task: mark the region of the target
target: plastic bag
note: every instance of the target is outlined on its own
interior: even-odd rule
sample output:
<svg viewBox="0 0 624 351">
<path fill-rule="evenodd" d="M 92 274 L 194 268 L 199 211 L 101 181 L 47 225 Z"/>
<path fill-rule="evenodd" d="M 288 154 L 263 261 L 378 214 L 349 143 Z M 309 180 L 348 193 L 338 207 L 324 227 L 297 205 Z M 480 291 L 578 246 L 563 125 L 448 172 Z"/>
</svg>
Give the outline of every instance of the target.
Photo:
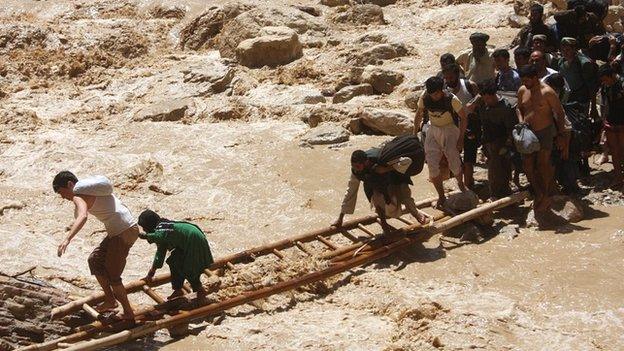
<svg viewBox="0 0 624 351">
<path fill-rule="evenodd" d="M 536 152 L 540 150 L 540 143 L 537 137 L 529 127 L 529 125 L 525 123 L 518 123 L 514 128 L 512 132 L 514 143 L 518 152 L 522 154 L 530 154 Z"/>
</svg>

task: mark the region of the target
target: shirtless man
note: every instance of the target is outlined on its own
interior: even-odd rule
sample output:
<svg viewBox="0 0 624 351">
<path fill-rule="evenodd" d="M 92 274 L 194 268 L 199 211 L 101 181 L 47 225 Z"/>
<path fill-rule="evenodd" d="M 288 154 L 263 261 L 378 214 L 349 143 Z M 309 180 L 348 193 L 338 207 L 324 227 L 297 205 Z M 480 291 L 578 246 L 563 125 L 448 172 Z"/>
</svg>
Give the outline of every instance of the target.
<svg viewBox="0 0 624 351">
<path fill-rule="evenodd" d="M 536 212 L 542 212 L 547 210 L 551 205 L 550 188 L 554 175 L 554 169 L 551 163 L 551 153 L 555 137 L 557 137 L 557 146 L 562 150 L 564 145 L 565 113 L 556 93 L 553 89 L 539 80 L 536 68 L 532 66 L 525 66 L 520 69 L 520 76 L 523 84 L 518 91 L 518 105 L 517 112 L 519 121 L 528 124 L 540 141 L 540 150 L 534 153 L 523 155 L 523 165 L 525 173 L 533 188 L 535 197 L 534 208 Z M 553 115 L 557 116 L 553 124 Z"/>
<path fill-rule="evenodd" d="M 105 295 L 105 301 L 95 309 L 101 312 L 114 310 L 117 306 L 116 299 L 122 304 L 123 314 L 116 319 L 134 321 L 135 314 L 128 300 L 126 291 L 122 283 L 121 275 L 124 269 L 129 251 L 138 237 L 139 233 L 137 222 L 130 212 L 112 193 L 113 187 L 107 178 L 100 176 L 89 178 L 79 181 L 75 175 L 67 170 L 57 174 L 52 183 L 54 192 L 58 194 L 64 199 L 73 202 L 75 219 L 66 238 L 58 247 L 57 255 L 61 257 L 76 234 L 82 229 L 88 218 L 88 214 L 92 214 L 104 224 L 107 235 L 89 256 L 88 261 L 90 272 L 95 276 Z"/>
</svg>

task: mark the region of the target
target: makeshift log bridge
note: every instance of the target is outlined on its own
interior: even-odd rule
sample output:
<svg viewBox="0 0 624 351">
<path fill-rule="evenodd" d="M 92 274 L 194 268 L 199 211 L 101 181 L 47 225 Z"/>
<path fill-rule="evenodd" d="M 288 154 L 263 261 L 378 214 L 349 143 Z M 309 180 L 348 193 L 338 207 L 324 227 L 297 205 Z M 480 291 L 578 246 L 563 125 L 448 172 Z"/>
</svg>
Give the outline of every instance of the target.
<svg viewBox="0 0 624 351">
<path fill-rule="evenodd" d="M 83 310 L 96 321 L 79 328 L 75 333 L 61 338 L 23 348 L 23 350 L 94 350 L 119 344 L 165 329 L 173 330 L 186 326 L 192 321 L 220 314 L 229 309 L 326 279 L 355 267 L 371 263 L 417 243 L 426 241 L 434 235 L 499 209 L 522 201 L 528 197 L 528 192 L 520 192 L 494 202 L 482 204 L 474 209 L 452 218 L 441 213 L 434 217 L 435 221 L 425 227 L 400 217 L 392 223 L 399 223 L 391 234 L 386 235 L 374 234 L 379 231 L 377 216 L 368 216 L 345 222 L 341 228 L 329 228 L 311 232 L 263 246 L 241 252 L 218 260 L 205 272 L 207 276 L 222 275 L 228 270 L 243 270 L 246 264 L 250 264 L 264 256 L 269 256 L 276 260 L 286 261 L 290 258 L 285 254 L 289 250 L 298 250 L 302 254 L 327 263 L 322 267 L 270 285 L 246 291 L 219 301 L 193 299 L 192 308 L 184 310 L 176 300 L 166 301 L 152 288 L 169 283 L 170 274 L 159 275 L 148 283 L 142 280 L 132 282 L 125 285 L 128 294 L 143 293 L 156 304 L 136 312 L 137 322 L 131 325 L 123 321 L 105 325 L 99 321 L 100 316 L 93 306 L 105 300 L 103 294 L 95 294 L 54 309 L 51 318 L 60 318 Z M 419 208 L 429 208 L 436 199 L 429 199 L 417 203 Z M 351 241 L 348 245 L 339 245 L 338 237 Z M 324 246 L 323 250 L 313 250 L 314 243 Z"/>
</svg>

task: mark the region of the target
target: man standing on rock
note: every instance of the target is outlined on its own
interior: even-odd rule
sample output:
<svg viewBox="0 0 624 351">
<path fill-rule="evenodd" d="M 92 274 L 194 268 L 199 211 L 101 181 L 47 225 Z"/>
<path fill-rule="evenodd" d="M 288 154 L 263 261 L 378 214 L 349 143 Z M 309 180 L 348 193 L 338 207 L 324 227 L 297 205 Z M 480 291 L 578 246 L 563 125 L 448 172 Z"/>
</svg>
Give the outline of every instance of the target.
<svg viewBox="0 0 624 351">
<path fill-rule="evenodd" d="M 490 37 L 486 34 L 477 32 L 470 35 L 470 41 L 473 47 L 459 55 L 457 62 L 462 68 L 466 74 L 466 78 L 476 83 L 479 83 L 485 80 L 495 78 L 495 65 L 491 53 L 486 44 Z"/>
<path fill-rule="evenodd" d="M 464 137 L 467 126 L 467 118 L 461 102 L 455 95 L 444 91 L 444 81 L 438 77 L 430 77 L 425 83 L 426 89 L 419 101 L 414 123 L 415 128 L 414 134 L 418 133 L 422 127 L 426 127 L 425 150 L 425 156 L 429 171 L 429 176 L 434 185 L 438 195 L 437 208 L 442 209 L 446 198 L 444 192 L 442 175 L 440 171 L 440 162 L 443 156 L 446 157 L 449 167 L 456 179 L 460 190 L 465 192 L 460 154 L 463 148 Z"/>
<path fill-rule="evenodd" d="M 553 89 L 539 80 L 536 68 L 532 66 L 524 66 L 519 70 L 523 85 L 518 92 L 518 105 L 517 112 L 519 121 L 527 123 L 539 140 L 540 150 L 530 154 L 523 154 L 523 168 L 534 191 L 534 210 L 541 213 L 551 206 L 550 187 L 553 183 L 554 171 L 551 161 L 551 154 L 555 137 L 557 137 L 558 148 L 563 149 L 565 125 L 565 113 L 557 94 Z"/>
<path fill-rule="evenodd" d="M 117 306 L 116 300 L 122 304 L 123 314 L 117 317 L 120 319 L 134 321 L 134 312 L 128 300 L 126 291 L 122 283 L 121 275 L 125 267 L 129 251 L 138 237 L 139 233 L 137 222 L 130 212 L 113 193 L 113 186 L 106 177 L 98 176 L 85 179 L 79 181 L 75 175 L 67 170 L 57 174 L 53 181 L 53 190 L 66 200 L 73 201 L 75 218 L 67 237 L 58 247 L 58 257 L 62 256 L 73 238 L 83 227 L 88 218 L 88 214 L 92 214 L 105 225 L 107 235 L 93 251 L 89 257 L 88 262 L 91 273 L 95 276 L 105 295 L 105 301 L 96 308 L 99 312 L 113 311 Z"/>
<path fill-rule="evenodd" d="M 410 177 L 422 171 L 424 160 L 422 145 L 416 136 L 406 135 L 395 138 L 378 148 L 373 148 L 367 151 L 359 150 L 354 151 L 351 156 L 351 166 L 352 170 L 341 208 L 341 212 L 338 218 L 332 225 L 341 228 L 345 214 L 354 214 L 360 182 L 363 182 L 366 195 L 379 217 L 384 232 L 390 232 L 391 230 L 386 221 L 387 217 L 400 217 L 402 213 L 402 204 L 422 225 L 427 222 L 428 216 L 418 209 L 412 197 L 409 185 L 412 184 Z"/>
<path fill-rule="evenodd" d="M 464 142 L 463 168 L 464 182 L 467 187 L 471 189 L 474 187 L 474 166 L 477 160 L 477 155 L 481 137 L 481 126 L 480 122 L 476 116 L 472 114 L 467 114 L 467 125 Z M 467 79 L 460 78 L 460 67 L 456 64 L 447 65 L 443 70 L 443 75 L 445 83 L 445 90 L 458 98 L 464 108 L 478 93 L 478 86 L 473 82 Z"/>
</svg>

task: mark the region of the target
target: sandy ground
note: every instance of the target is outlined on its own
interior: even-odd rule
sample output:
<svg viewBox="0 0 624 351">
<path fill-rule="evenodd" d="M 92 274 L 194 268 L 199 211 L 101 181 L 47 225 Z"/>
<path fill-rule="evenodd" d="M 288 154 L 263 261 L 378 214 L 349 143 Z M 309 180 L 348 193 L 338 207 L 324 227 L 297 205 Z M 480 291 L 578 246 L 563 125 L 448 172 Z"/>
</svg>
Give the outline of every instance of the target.
<svg viewBox="0 0 624 351">
<path fill-rule="evenodd" d="M 433 1 L 401 1 L 383 9 L 388 25 L 355 26 L 335 25 L 325 18 L 335 10 L 307 1 L 283 1 L 280 6 L 303 4 L 318 6 L 325 14 L 317 20 L 328 27 L 319 40 L 339 39 L 339 46 L 306 47 L 303 58 L 279 70 L 236 68 L 234 85 L 246 88 L 238 97 L 224 93 L 194 97 L 197 118 L 178 122 L 134 122 L 132 117 L 138 109 L 171 96 L 194 96 L 194 87 L 179 82 L 178 71 L 197 62 L 225 66 L 214 48 L 181 52 L 175 45 L 180 28 L 210 5 L 201 1 L 175 1 L 186 13 L 183 19 L 154 19 L 147 15 L 158 1 L 4 1 L 0 13 L 3 34 L 15 24 L 26 39 L 11 39 L 2 49 L 4 74 L 0 74 L 0 117 L 6 116 L 0 135 L 0 209 L 0 236 L 0 265 L 6 274 L 37 266 L 35 273 L 77 296 L 96 288 L 86 264 L 87 255 L 103 236 L 102 226 L 92 217 L 61 259 L 55 253 L 72 219 L 72 206 L 52 192 L 51 181 L 56 172 L 69 168 L 80 177 L 104 173 L 115 182 L 116 192 L 135 215 L 147 207 L 171 218 L 191 220 L 204 228 L 216 258 L 323 226 L 334 221 L 349 173 L 348 162 L 352 150 L 376 145 L 389 138 L 382 136 L 351 136 L 349 142 L 333 146 L 301 147 L 299 137 L 310 128 L 299 119 L 315 106 L 294 103 L 299 93 L 331 87 L 350 68 L 343 58 L 366 49 L 354 43 L 360 35 L 378 33 L 410 47 L 409 55 L 384 62 L 383 67 L 400 71 L 407 77 L 402 87 L 414 86 L 436 70 L 438 55 L 448 51 L 457 53 L 467 47 L 467 36 L 476 29 L 492 34 L 491 45 L 508 44 L 517 30 L 508 27 L 506 17 L 513 12 L 511 4 L 494 1 L 443 6 Z M 611 350 L 624 349 L 623 261 L 624 223 L 622 206 L 595 207 L 587 220 L 552 231 L 522 230 L 516 239 L 495 235 L 478 244 L 460 246 L 439 238 L 394 257 L 342 275 L 327 295 L 302 294 L 269 298 L 263 311 L 245 307 L 230 312 L 220 324 L 198 325 L 194 335 L 174 342 L 161 333 L 119 349 L 207 350 L 234 349 L 386 350 L 473 349 L 496 350 Z M 149 268 L 154 248 L 141 241 L 133 249 L 123 278 L 127 281 L 142 277 Z M 403 103 L 405 88 L 387 96 L 358 97 L 343 107 L 354 110 L 364 106 L 409 110 Z M 250 108 L 247 119 L 214 123 L 208 117 L 213 110 L 236 101 Z M 429 198 L 435 193 L 424 172 L 414 179 L 414 198 Z M 64 64 L 92 62 L 86 71 L 73 78 L 60 73 Z M 109 55 L 109 64 L 94 64 L 97 49 Z M 521 219 L 526 207 L 499 215 Z M 47 34 L 41 44 L 29 28 L 38 28 Z M 368 205 L 361 200 L 355 215 L 368 214 Z M 293 79 L 296 70 L 304 70 L 309 75 Z M 273 3 L 259 1 L 247 4 L 266 7 Z M 79 51 L 86 53 L 83 62 L 76 58 Z M 114 44 L 105 45 L 107 36 L 115 38 Z"/>
</svg>

